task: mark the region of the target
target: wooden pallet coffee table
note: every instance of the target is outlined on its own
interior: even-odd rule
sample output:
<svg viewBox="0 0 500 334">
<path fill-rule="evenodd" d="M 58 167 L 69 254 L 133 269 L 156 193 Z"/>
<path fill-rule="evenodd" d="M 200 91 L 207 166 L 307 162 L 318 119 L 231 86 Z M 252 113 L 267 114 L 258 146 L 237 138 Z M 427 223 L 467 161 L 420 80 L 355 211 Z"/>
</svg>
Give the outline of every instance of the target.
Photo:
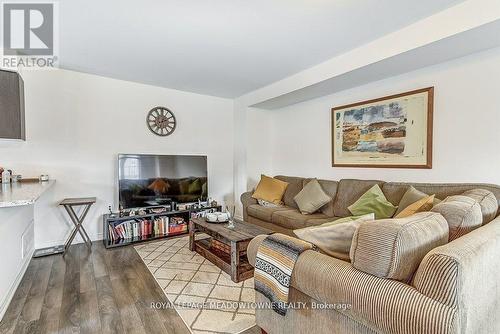
<svg viewBox="0 0 500 334">
<path fill-rule="evenodd" d="M 193 218 L 189 224 L 189 247 L 191 251 L 195 251 L 210 261 L 222 270 L 231 276 L 232 281 L 236 282 L 240 282 L 249 278 L 253 277 L 253 267 L 250 265 L 246 256 L 246 249 L 251 239 L 258 235 L 265 234 L 270 234 L 274 231 L 244 222 L 236 223 L 234 229 L 229 229 L 227 223 L 223 224 L 211 223 L 207 222 L 204 218 Z M 215 247 L 212 243 L 213 239 L 228 246 L 227 252 Z M 200 233 L 208 234 L 210 238 L 196 240 L 196 235 Z"/>
</svg>

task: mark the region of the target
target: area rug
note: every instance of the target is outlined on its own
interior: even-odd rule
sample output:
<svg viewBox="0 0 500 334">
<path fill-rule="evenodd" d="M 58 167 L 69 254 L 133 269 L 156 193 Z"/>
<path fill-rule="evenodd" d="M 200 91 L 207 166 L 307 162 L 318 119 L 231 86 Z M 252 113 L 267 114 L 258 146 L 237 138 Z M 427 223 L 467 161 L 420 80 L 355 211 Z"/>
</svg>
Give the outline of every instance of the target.
<svg viewBox="0 0 500 334">
<path fill-rule="evenodd" d="M 193 334 L 212 333 L 239 333 L 256 325 L 254 308 L 248 306 L 254 302 L 254 278 L 238 283 L 232 282 L 229 275 L 198 254 L 189 250 L 188 245 L 188 236 L 139 245 L 134 247 L 163 290 L 165 294 L 187 326 Z"/>
</svg>

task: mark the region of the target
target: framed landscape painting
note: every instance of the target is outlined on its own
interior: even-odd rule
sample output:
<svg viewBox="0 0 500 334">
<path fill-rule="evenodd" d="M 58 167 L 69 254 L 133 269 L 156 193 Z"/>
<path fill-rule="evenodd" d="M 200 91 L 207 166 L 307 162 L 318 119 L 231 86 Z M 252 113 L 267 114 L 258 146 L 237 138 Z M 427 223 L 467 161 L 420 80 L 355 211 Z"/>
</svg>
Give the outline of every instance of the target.
<svg viewBox="0 0 500 334">
<path fill-rule="evenodd" d="M 429 87 L 399 94 L 333 108 L 332 113 L 332 166 L 337 167 L 416 168 L 432 168 L 433 87 Z"/>
</svg>

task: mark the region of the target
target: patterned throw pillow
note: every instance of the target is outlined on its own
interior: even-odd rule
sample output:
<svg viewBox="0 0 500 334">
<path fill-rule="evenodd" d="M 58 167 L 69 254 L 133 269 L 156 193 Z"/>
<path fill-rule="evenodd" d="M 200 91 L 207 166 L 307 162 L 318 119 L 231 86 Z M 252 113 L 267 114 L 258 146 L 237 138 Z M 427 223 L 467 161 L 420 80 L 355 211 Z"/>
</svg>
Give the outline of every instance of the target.
<svg viewBox="0 0 500 334">
<path fill-rule="evenodd" d="M 257 201 L 260 206 L 267 207 L 279 207 L 282 205 L 278 205 L 261 199 L 258 199 Z"/>
</svg>

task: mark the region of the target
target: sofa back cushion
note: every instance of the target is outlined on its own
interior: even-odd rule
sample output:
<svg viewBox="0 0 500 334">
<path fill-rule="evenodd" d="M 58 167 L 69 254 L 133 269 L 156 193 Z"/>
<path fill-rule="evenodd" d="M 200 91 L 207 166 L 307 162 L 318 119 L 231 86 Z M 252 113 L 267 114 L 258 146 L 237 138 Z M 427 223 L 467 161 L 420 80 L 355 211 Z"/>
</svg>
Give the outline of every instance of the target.
<svg viewBox="0 0 500 334">
<path fill-rule="evenodd" d="M 448 224 L 441 214 L 429 212 L 422 212 L 409 217 L 397 219 L 387 219 L 362 223 L 355 233 L 350 252 L 351 263 L 356 269 L 378 277 L 398 280 L 404 282 L 409 282 L 425 255 L 431 250 L 448 242 Z"/>
<path fill-rule="evenodd" d="M 484 189 L 475 189 L 464 192 L 463 195 L 475 199 L 480 205 L 483 218 L 483 225 L 488 223 L 492 221 L 496 217 L 499 205 L 495 196 L 491 191 Z"/>
<path fill-rule="evenodd" d="M 279 175 L 274 177 L 277 179 L 288 183 L 288 186 L 283 196 L 283 202 L 286 206 L 291 207 L 298 209 L 296 202 L 295 203 L 294 198 L 303 188 L 303 182 L 304 178 L 288 176 Z"/>
<path fill-rule="evenodd" d="M 317 180 L 326 194 L 331 197 L 332 200 L 321 208 L 320 211 L 324 214 L 328 216 L 333 217 L 334 215 L 334 201 L 337 194 L 338 186 L 339 182 L 330 180 L 325 180 L 319 179 Z M 311 178 L 306 178 L 308 179 L 303 179 L 303 186 L 305 186 L 308 182 L 312 180 Z"/>
<path fill-rule="evenodd" d="M 345 217 L 353 215 L 347 208 L 359 199 L 362 195 L 376 184 L 382 187 L 384 181 L 372 180 L 341 179 L 338 185 L 337 195 L 334 201 L 333 208 L 333 212 L 334 216 L 341 217 Z"/>
<path fill-rule="evenodd" d="M 460 237 L 481 226 L 483 218 L 480 205 L 477 201 L 469 197 L 460 195 L 450 196 L 432 208 L 431 211 L 439 213 L 444 216 L 449 226 L 449 242 Z"/>
<path fill-rule="evenodd" d="M 410 186 L 412 186 L 416 189 L 426 194 L 430 195 L 435 194 L 435 198 L 442 200 L 449 196 L 460 195 L 465 191 L 479 188 L 491 191 L 495 196 L 500 205 L 500 186 L 491 184 L 456 183 L 415 183 L 393 182 L 386 182 L 382 187 L 383 192 L 388 200 L 395 205 L 398 205 L 401 199 Z"/>
</svg>

